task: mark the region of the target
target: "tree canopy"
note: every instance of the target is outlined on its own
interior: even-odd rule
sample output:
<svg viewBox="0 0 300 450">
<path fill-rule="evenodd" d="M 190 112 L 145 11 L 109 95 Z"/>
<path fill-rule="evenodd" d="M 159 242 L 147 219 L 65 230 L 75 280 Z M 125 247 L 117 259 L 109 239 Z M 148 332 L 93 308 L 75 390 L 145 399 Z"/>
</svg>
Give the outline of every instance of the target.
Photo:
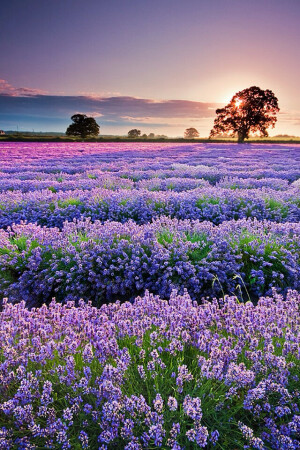
<svg viewBox="0 0 300 450">
<path fill-rule="evenodd" d="M 89 136 L 98 136 L 100 131 L 100 127 L 97 123 L 93 117 L 88 117 L 83 114 L 76 114 L 71 117 L 71 120 L 74 122 L 66 129 L 66 135 L 70 136 L 80 136 L 81 138 L 85 138 Z"/>
<path fill-rule="evenodd" d="M 136 138 L 140 136 L 141 135 L 141 131 L 137 129 L 133 129 L 128 132 L 128 137 L 131 138 Z"/>
<path fill-rule="evenodd" d="M 214 126 L 210 133 L 210 138 L 219 135 L 238 136 L 238 142 L 242 142 L 249 137 L 250 132 L 254 133 L 258 133 L 262 136 L 267 137 L 268 135 L 267 129 L 271 126 L 273 129 L 277 120 L 276 115 L 279 111 L 278 100 L 271 90 L 263 90 L 255 86 L 253 86 L 236 93 L 232 98 L 228 105 L 223 108 L 216 110 L 217 117 L 214 121 Z"/>
<path fill-rule="evenodd" d="M 184 133 L 184 138 L 186 139 L 190 139 L 199 138 L 199 133 L 196 128 L 187 128 Z"/>
</svg>

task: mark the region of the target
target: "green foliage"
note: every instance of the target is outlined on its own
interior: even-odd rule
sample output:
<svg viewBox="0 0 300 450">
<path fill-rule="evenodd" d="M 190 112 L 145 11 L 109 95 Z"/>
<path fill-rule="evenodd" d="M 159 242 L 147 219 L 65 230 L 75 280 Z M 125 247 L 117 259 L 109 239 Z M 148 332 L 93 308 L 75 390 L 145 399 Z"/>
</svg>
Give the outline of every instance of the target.
<svg viewBox="0 0 300 450">
<path fill-rule="evenodd" d="M 50 185 L 47 189 L 51 191 L 52 193 L 56 193 L 57 191 L 57 189 L 55 187 L 51 186 Z"/>
<path fill-rule="evenodd" d="M 83 205 L 83 203 L 80 199 L 76 198 L 70 198 L 63 200 L 59 200 L 58 202 L 58 206 L 61 208 L 67 208 L 69 206 L 76 206 Z"/>
<path fill-rule="evenodd" d="M 288 244 L 285 246 L 279 241 L 277 236 L 269 233 L 265 236 L 255 234 L 245 230 L 241 230 L 240 234 L 233 236 L 229 243 L 234 249 L 236 254 L 240 256 L 240 260 L 242 264 L 242 270 L 245 274 L 245 281 L 251 286 L 257 283 L 257 276 L 253 274 L 253 270 L 262 272 L 264 276 L 264 280 L 261 281 L 261 291 L 274 280 L 274 272 L 283 275 L 283 279 L 278 278 L 277 282 L 279 286 L 285 286 L 289 271 L 287 266 L 288 264 L 289 251 Z"/>
<path fill-rule="evenodd" d="M 184 133 L 184 138 L 186 139 L 190 139 L 199 138 L 199 133 L 196 128 L 192 128 L 194 127 L 191 128 L 187 128 Z"/>
<path fill-rule="evenodd" d="M 128 134 L 128 138 L 133 138 L 133 139 L 137 138 L 141 135 L 141 131 L 137 129 L 133 129 L 129 131 Z"/>
<path fill-rule="evenodd" d="M 201 208 L 207 204 L 218 205 L 220 202 L 220 198 L 216 197 L 210 197 L 204 196 L 196 200 L 195 205 L 196 207 Z"/>
<path fill-rule="evenodd" d="M 94 118 L 81 114 L 76 114 L 71 117 L 71 120 L 74 122 L 66 129 L 66 136 L 75 136 L 83 138 L 91 137 L 95 137 L 99 135 L 100 129 L 99 125 L 97 123 Z"/>
<path fill-rule="evenodd" d="M 154 204 L 154 210 L 160 212 L 161 214 L 162 210 L 163 212 L 166 205 L 163 201 L 155 201 Z"/>
<path fill-rule="evenodd" d="M 282 217 L 282 218 L 286 218 L 288 214 L 288 206 L 283 205 L 281 202 L 273 198 L 266 198 L 265 201 L 266 207 L 275 213 L 279 211 Z"/>
<path fill-rule="evenodd" d="M 170 183 L 167 185 L 167 189 L 169 190 L 173 190 L 175 186 L 174 183 Z M 158 189 L 159 191 L 159 188 Z"/>
<path fill-rule="evenodd" d="M 185 233 L 187 241 L 198 244 L 196 248 L 189 250 L 187 253 L 188 258 L 190 259 L 193 264 L 197 264 L 199 262 L 203 259 L 207 257 L 211 249 L 212 243 L 213 242 L 208 239 L 208 236 L 204 233 Z"/>
<path fill-rule="evenodd" d="M 0 257 L 5 255 L 5 265 L 4 263 L 5 270 L 0 271 L 0 280 L 2 280 L 4 284 L 10 284 L 16 282 L 26 269 L 29 259 L 32 255 L 33 251 L 40 246 L 37 240 L 31 240 L 27 236 L 23 235 L 17 236 L 11 236 L 8 240 L 7 246 L 0 247 Z"/>
<path fill-rule="evenodd" d="M 166 229 L 164 229 L 164 230 L 158 233 L 157 232 L 156 238 L 158 243 L 159 243 L 165 247 L 168 247 L 169 244 L 172 244 L 175 236 L 170 230 Z"/>
<path fill-rule="evenodd" d="M 119 201 L 119 205 L 123 206 L 127 206 L 126 205 L 129 201 L 128 197 L 127 199 L 125 198 L 126 199 L 121 199 L 123 200 Z"/>
</svg>

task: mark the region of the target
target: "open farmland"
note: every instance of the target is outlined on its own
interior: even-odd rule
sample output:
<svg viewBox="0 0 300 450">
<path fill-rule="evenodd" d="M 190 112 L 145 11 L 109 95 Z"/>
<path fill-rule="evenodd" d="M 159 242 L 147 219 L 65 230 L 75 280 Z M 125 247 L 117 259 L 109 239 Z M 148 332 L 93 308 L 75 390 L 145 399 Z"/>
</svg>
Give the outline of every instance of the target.
<svg viewBox="0 0 300 450">
<path fill-rule="evenodd" d="M 0 287 L 1 296 L 16 301 L 21 298 L 31 306 L 37 306 L 55 297 L 61 301 L 87 299 L 98 305 L 115 299 L 130 300 L 148 290 L 167 299 L 174 288 L 181 294 L 186 287 L 192 298 L 197 301 L 203 296 L 230 294 L 240 298 L 256 300 L 261 295 L 270 294 L 273 287 L 285 294 L 288 288 L 299 288 L 300 178 L 300 148 L 281 145 L 185 144 L 83 144 L 7 143 L 1 147 L 0 196 L 0 226 L 1 230 Z"/>
<path fill-rule="evenodd" d="M 14 449 L 37 448 L 144 449 L 169 448 L 174 450 L 200 448 L 233 449 L 299 449 L 300 417 L 299 365 L 300 241 L 300 146 L 287 144 L 264 144 L 58 143 L 0 143 L 0 299 L 5 298 L 0 315 L 0 448 Z"/>
</svg>

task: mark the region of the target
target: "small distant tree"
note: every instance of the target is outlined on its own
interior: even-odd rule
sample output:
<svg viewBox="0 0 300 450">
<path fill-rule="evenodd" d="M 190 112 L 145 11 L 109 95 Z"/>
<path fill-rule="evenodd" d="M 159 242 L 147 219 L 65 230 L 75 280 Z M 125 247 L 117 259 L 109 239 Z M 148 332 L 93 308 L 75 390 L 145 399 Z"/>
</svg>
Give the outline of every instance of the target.
<svg viewBox="0 0 300 450">
<path fill-rule="evenodd" d="M 97 123 L 93 117 L 88 117 L 83 114 L 76 114 L 71 117 L 71 120 L 74 122 L 66 129 L 66 135 L 71 136 L 78 136 L 82 138 L 85 138 L 89 136 L 98 136 L 100 131 L 100 127 Z"/>
<path fill-rule="evenodd" d="M 147 139 L 147 134 L 144 133 L 141 137 L 144 139 Z"/>
<path fill-rule="evenodd" d="M 223 108 L 216 110 L 217 117 L 214 121 L 214 126 L 210 133 L 210 138 L 218 135 L 237 136 L 238 142 L 242 142 L 249 137 L 250 132 L 254 133 L 258 132 L 261 136 L 268 137 L 267 129 L 271 126 L 273 129 L 277 120 L 276 115 L 279 111 L 278 100 L 271 90 L 263 90 L 256 86 L 252 86 L 239 92 L 234 95 L 228 105 Z"/>
<path fill-rule="evenodd" d="M 133 129 L 128 132 L 128 137 L 131 138 L 137 138 L 141 135 L 141 131 L 137 129 Z"/>
<path fill-rule="evenodd" d="M 198 133 L 197 129 L 193 128 L 189 128 L 185 130 L 184 134 L 184 138 L 186 139 L 190 139 L 199 138 L 199 131 Z"/>
<path fill-rule="evenodd" d="M 150 139 L 154 139 L 155 138 L 155 134 L 153 133 L 149 133 L 148 138 Z"/>
</svg>

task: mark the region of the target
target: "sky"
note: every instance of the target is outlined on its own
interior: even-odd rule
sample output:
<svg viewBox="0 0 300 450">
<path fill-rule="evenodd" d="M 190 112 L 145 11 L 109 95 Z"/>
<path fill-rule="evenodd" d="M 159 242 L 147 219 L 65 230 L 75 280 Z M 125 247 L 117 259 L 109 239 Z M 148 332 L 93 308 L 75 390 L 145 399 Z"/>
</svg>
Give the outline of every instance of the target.
<svg viewBox="0 0 300 450">
<path fill-rule="evenodd" d="M 300 0 L 63 0 L 5 0 L 1 2 L 0 27 L 0 129 L 9 130 L 64 131 L 70 122 L 70 115 L 80 112 L 95 117 L 101 128 L 101 134 L 126 134 L 130 128 L 140 128 L 143 134 L 153 132 L 170 136 L 182 136 L 186 127 L 196 127 L 202 137 L 208 136 L 213 124 L 216 108 L 225 105 L 236 92 L 254 85 L 272 90 L 279 100 L 280 111 L 275 129 L 270 131 L 270 135 L 283 134 L 300 135 Z"/>
</svg>

